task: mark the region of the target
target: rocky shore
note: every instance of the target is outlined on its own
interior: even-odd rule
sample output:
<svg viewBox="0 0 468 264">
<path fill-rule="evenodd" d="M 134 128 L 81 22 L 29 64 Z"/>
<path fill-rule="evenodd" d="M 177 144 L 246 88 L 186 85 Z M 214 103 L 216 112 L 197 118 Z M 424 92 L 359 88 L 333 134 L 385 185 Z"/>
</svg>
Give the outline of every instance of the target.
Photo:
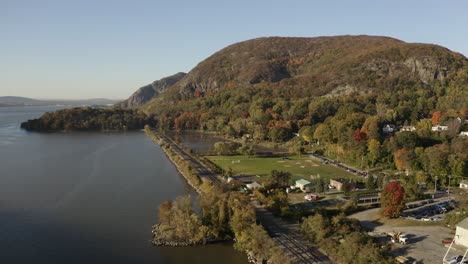
<svg viewBox="0 0 468 264">
<path fill-rule="evenodd" d="M 179 246 L 191 246 L 203 244 L 204 243 L 194 241 L 184 240 L 174 240 L 168 237 L 167 237 L 166 233 L 162 229 L 160 224 L 157 224 L 153 226 L 152 233 L 152 244 L 156 246 L 174 246 L 172 247 Z"/>
</svg>

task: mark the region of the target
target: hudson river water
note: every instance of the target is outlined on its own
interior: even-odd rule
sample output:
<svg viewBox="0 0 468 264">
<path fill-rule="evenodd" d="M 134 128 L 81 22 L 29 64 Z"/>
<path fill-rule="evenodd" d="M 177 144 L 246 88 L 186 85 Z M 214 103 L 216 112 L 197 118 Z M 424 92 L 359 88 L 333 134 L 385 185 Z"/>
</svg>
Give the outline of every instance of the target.
<svg viewBox="0 0 468 264">
<path fill-rule="evenodd" d="M 151 226 L 156 222 L 158 205 L 163 201 L 184 194 L 195 195 L 162 152 L 143 132 L 113 133 L 57 133 L 43 134 L 23 131 L 19 127 L 20 122 L 38 117 L 44 112 L 59 109 L 56 107 L 0 107 L 0 263 L 136 263 L 195 263 L 208 264 L 212 263 L 235 264 L 248 263 L 245 255 L 232 249 L 232 245 L 226 244 L 182 248 L 154 247 L 150 244 Z"/>
</svg>

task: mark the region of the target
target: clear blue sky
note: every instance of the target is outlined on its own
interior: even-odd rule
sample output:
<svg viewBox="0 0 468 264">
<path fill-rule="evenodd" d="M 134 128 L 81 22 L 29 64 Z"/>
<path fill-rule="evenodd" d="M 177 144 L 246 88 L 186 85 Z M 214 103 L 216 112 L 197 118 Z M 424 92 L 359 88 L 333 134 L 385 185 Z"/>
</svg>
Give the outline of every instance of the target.
<svg viewBox="0 0 468 264">
<path fill-rule="evenodd" d="M 299 0 L 295 1 L 257 0 L 206 1 L 202 0 L 143 1 L 59 0 L 0 0 L 0 95 L 14 95 L 38 98 L 126 98 L 139 87 L 165 76 L 181 71 L 187 72 L 203 59 L 227 45 L 240 41 L 262 36 L 310 36 L 360 34 L 392 36 L 407 42 L 435 43 L 468 56 L 468 1 L 399 0 L 385 1 L 325 1 Z"/>
</svg>

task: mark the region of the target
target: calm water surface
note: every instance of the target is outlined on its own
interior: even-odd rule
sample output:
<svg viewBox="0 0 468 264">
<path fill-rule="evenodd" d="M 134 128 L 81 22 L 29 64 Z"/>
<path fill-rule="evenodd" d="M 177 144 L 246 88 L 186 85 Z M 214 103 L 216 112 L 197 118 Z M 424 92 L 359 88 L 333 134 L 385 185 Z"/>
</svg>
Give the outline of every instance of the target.
<svg viewBox="0 0 468 264">
<path fill-rule="evenodd" d="M 239 264 L 248 262 L 244 254 L 234 251 L 229 243 L 202 247 L 168 248 L 155 248 L 149 243 L 151 226 L 157 219 L 157 207 L 160 202 L 184 194 L 194 194 L 164 155 L 162 151 L 141 132 L 121 133 L 58 133 L 44 134 L 25 132 L 19 128 L 19 122 L 37 117 L 44 112 L 59 109 L 55 107 L 0 107 L 0 263 L 211 263 Z"/>
</svg>

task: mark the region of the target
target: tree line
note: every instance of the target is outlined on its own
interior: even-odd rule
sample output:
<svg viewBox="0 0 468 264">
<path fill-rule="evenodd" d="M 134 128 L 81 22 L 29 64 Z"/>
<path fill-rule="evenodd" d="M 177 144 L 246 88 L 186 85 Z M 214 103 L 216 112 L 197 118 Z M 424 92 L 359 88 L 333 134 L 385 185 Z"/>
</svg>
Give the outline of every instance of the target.
<svg viewBox="0 0 468 264">
<path fill-rule="evenodd" d="M 201 243 L 203 239 L 220 240 L 229 240 L 235 238 L 235 249 L 246 252 L 251 252 L 257 259 L 271 261 L 268 263 L 289 263 L 289 260 L 281 249 L 273 241 L 262 226 L 256 223 L 255 211 L 247 195 L 237 191 L 231 191 L 223 190 L 214 186 L 209 182 L 203 182 L 200 187 L 201 193 L 198 202 L 198 206 L 200 210 L 200 214 L 195 213 L 194 205 L 190 196 L 179 197 L 174 201 L 165 201 L 159 207 L 159 228 L 165 232 L 166 238 L 177 241 L 188 241 Z"/>
<path fill-rule="evenodd" d="M 108 108 L 77 107 L 79 108 L 64 109 L 53 112 L 48 112 L 44 114 L 39 118 L 26 121 L 21 124 L 21 128 L 28 130 L 39 131 L 77 131 L 100 130 L 117 130 L 121 131 L 126 130 L 143 129 L 146 124 L 153 125 L 155 124 L 154 119 L 141 111 L 136 109 Z"/>
</svg>

